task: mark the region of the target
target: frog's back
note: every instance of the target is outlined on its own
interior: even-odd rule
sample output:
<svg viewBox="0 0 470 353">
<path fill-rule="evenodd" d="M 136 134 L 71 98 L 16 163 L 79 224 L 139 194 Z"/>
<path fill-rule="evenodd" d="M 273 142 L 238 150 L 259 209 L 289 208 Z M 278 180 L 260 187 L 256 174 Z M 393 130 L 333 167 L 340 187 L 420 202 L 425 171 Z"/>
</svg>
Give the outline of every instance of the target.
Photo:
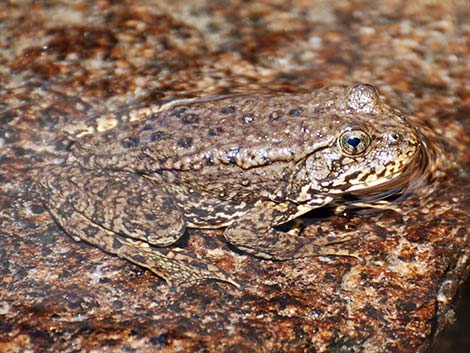
<svg viewBox="0 0 470 353">
<path fill-rule="evenodd" d="M 73 155 L 81 154 L 78 159 L 85 160 L 92 150 L 93 163 L 105 168 L 126 169 L 132 160 L 133 170 L 160 170 L 164 169 L 181 170 L 200 169 L 207 165 L 230 164 L 246 169 L 279 161 L 295 161 L 303 158 L 319 148 L 331 144 L 337 134 L 346 124 L 341 115 L 345 109 L 345 101 L 348 88 L 328 87 L 311 93 L 297 94 L 245 94 L 170 102 L 157 110 L 151 110 L 143 119 L 131 122 L 126 125 L 78 142 Z"/>
<path fill-rule="evenodd" d="M 254 167 L 275 161 L 301 157 L 318 148 L 317 144 L 326 143 L 323 137 L 328 128 L 319 121 L 312 121 L 312 107 L 307 103 L 308 95 L 259 95 L 255 96 L 232 96 L 214 100 L 210 102 L 197 102 L 173 107 L 151 118 L 147 123 L 152 125 L 152 132 L 146 133 L 144 124 L 140 134 L 146 141 L 160 140 L 148 143 L 147 155 L 169 158 L 164 164 L 165 167 L 175 167 L 175 161 L 178 169 L 198 168 L 205 164 L 232 163 L 244 168 Z M 171 162 L 172 156 L 178 159 Z"/>
</svg>

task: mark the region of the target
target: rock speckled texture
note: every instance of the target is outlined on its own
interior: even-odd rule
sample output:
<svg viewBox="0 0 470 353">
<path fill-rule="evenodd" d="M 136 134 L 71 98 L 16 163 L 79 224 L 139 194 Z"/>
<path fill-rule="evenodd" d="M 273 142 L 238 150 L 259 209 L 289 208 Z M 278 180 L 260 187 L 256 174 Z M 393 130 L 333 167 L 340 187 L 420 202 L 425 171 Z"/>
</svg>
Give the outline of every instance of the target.
<svg viewBox="0 0 470 353">
<path fill-rule="evenodd" d="M 0 2 L 0 352 L 46 351 L 79 352 L 91 351 L 164 352 L 426 352 L 438 334 L 454 317 L 453 307 L 459 286 L 468 277 L 470 248 L 470 185 L 469 6 L 465 1 L 271 1 L 255 2 L 233 1 L 57 1 Z M 283 262 L 264 261 L 235 251 L 227 246 L 220 231 L 191 230 L 183 243 L 236 277 L 245 286 L 241 291 L 225 283 L 211 281 L 171 288 L 151 273 L 90 246 L 72 241 L 53 221 L 40 202 L 33 188 L 38 169 L 47 164 L 62 162 L 72 142 L 94 127 L 105 128 L 114 123 L 101 114 L 140 102 L 253 90 L 298 91 L 333 84 L 346 84 L 357 81 L 375 83 L 394 105 L 411 113 L 440 152 L 432 193 L 405 200 L 402 214 L 391 211 L 333 214 L 326 211 L 309 215 L 322 223 L 323 233 L 350 231 L 355 238 L 345 246 L 367 258 L 365 265 L 348 258 L 314 258 Z"/>
</svg>

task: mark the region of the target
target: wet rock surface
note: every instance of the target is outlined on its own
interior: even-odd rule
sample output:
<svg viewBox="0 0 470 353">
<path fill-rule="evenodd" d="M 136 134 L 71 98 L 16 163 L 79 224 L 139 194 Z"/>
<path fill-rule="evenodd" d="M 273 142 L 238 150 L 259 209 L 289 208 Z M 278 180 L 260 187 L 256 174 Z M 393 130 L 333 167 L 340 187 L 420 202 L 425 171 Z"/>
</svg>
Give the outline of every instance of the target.
<svg viewBox="0 0 470 353">
<path fill-rule="evenodd" d="M 459 287 L 468 276 L 470 244 L 470 116 L 468 44 L 470 10 L 465 1 L 407 2 L 327 1 L 206 2 L 198 1 L 84 2 L 53 1 L 0 3 L 0 351 L 83 351 L 332 352 L 424 352 L 430 350 L 437 334 L 452 321 Z M 350 211 L 337 215 L 326 209 L 307 215 L 305 232 L 316 237 L 320 221 L 322 234 L 350 233 L 353 239 L 344 246 L 368 259 L 364 264 L 349 258 L 313 258 L 282 262 L 261 260 L 228 248 L 221 230 L 191 230 L 180 244 L 202 255 L 243 283 L 241 291 L 228 284 L 211 281 L 171 288 L 150 272 L 68 237 L 45 211 L 33 188 L 40 167 L 63 161 L 71 144 L 82 134 L 115 124 L 105 113 L 128 109 L 132 105 L 169 99 L 256 90 L 297 91 L 350 82 L 373 82 L 393 105 L 411 114 L 438 151 L 433 185 L 402 203 L 402 214 L 390 210 L 375 212 Z"/>
</svg>

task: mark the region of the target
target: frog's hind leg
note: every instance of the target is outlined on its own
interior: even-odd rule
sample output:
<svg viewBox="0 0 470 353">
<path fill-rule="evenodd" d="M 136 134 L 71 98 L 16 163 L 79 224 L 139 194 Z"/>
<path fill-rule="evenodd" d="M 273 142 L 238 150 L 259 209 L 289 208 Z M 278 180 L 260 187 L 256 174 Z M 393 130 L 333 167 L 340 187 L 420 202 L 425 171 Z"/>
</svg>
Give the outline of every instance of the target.
<svg viewBox="0 0 470 353">
<path fill-rule="evenodd" d="M 201 279 L 215 279 L 231 283 L 238 286 L 228 275 L 214 266 L 205 263 L 186 250 L 174 248 L 163 248 L 178 239 L 185 230 L 184 220 L 176 204 L 170 196 L 161 191 L 157 192 L 158 186 L 149 180 L 135 174 L 96 172 L 85 170 L 78 166 L 52 167 L 46 172 L 42 172 L 38 184 L 39 192 L 47 208 L 64 230 L 76 240 L 83 240 L 96 246 L 107 252 L 117 255 L 139 265 L 147 268 L 172 284 L 195 281 Z"/>
<path fill-rule="evenodd" d="M 238 283 L 228 275 L 216 267 L 206 263 L 198 259 L 191 253 L 183 249 L 175 248 L 159 248 L 152 246 L 145 242 L 116 234 L 96 224 L 92 224 L 80 214 L 76 214 L 72 219 L 65 219 L 57 214 L 57 210 L 51 209 L 51 212 L 62 227 L 77 241 L 82 240 L 94 245 L 107 252 L 118 256 L 148 269 L 165 280 L 172 285 L 176 285 L 186 282 L 194 282 L 203 279 L 213 279 L 227 282 L 239 287 Z"/>
<path fill-rule="evenodd" d="M 300 236 L 289 232 L 285 232 L 274 229 L 272 225 L 280 224 L 288 220 L 288 215 L 295 213 L 296 205 L 287 202 L 279 204 L 269 201 L 261 203 L 236 221 L 226 229 L 225 234 L 226 240 L 241 250 L 259 257 L 276 260 L 285 260 L 313 256 L 348 256 L 360 259 L 357 255 L 345 249 L 341 249 L 341 243 L 348 240 L 350 238 L 344 238 L 340 241 L 332 242 L 309 237 Z"/>
</svg>

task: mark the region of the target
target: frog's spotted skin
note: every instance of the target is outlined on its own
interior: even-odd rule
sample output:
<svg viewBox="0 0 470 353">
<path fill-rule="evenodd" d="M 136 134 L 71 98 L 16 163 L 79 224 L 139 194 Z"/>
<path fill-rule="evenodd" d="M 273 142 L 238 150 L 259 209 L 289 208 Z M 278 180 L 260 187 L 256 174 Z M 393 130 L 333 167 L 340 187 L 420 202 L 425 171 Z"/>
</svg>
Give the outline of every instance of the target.
<svg viewBox="0 0 470 353">
<path fill-rule="evenodd" d="M 412 168 L 422 148 L 417 132 L 407 121 L 383 103 L 372 85 L 359 85 L 348 87 L 331 87 L 304 94 L 248 94 L 178 101 L 128 112 L 130 123 L 114 129 L 82 138 L 73 147 L 65 164 L 44 169 L 39 180 L 39 189 L 46 206 L 67 233 L 150 269 L 167 280 L 175 283 L 206 278 L 214 278 L 235 283 L 228 275 L 183 249 L 169 247 L 185 232 L 185 227 L 212 228 L 226 226 L 225 235 L 228 241 L 247 253 L 270 259 L 288 259 L 326 254 L 348 254 L 316 240 L 279 231 L 272 228 L 333 201 L 339 196 L 350 192 L 373 193 L 376 189 L 382 192 L 403 182 L 401 175 Z"/>
</svg>

